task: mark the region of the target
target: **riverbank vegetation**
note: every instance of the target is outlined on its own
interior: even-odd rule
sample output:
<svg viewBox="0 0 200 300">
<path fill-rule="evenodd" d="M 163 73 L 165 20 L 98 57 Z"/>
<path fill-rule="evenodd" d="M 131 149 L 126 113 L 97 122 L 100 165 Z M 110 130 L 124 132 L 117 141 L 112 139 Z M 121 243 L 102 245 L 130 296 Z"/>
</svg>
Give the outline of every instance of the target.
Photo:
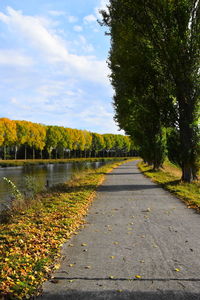
<svg viewBox="0 0 200 300">
<path fill-rule="evenodd" d="M 140 155 L 149 165 L 153 165 L 155 170 L 160 168 L 167 157 L 181 168 L 183 181 L 191 182 L 196 180 L 199 167 L 200 153 L 200 78 L 199 74 L 200 64 L 200 2 L 187 0 L 181 1 L 133 0 L 110 0 L 106 10 L 102 11 L 102 25 L 107 26 L 108 30 L 107 34 L 111 36 L 111 48 L 109 54 L 109 66 L 111 70 L 111 80 L 115 93 L 114 99 L 115 117 L 121 129 L 131 136 L 134 141 L 140 148 Z"/>
<path fill-rule="evenodd" d="M 155 182 L 159 184 L 165 189 L 169 191 L 177 196 L 185 202 L 189 208 L 193 208 L 200 212 L 200 171 L 198 174 L 199 177 L 195 182 L 191 183 L 186 183 L 182 181 L 181 180 L 181 169 L 167 161 L 164 162 L 163 167 L 156 171 L 152 168 L 154 167 L 149 165 L 143 162 L 138 163 L 139 168 L 144 174 L 145 175 L 149 177 Z"/>
<path fill-rule="evenodd" d="M 100 134 L 94 133 L 84 130 L 73 129 L 60 126 L 47 126 L 27 121 L 16 121 L 5 118 L 0 118 L 0 158 L 5 160 L 10 159 L 24 159 L 33 158 L 31 159 L 40 158 L 57 159 L 83 157 L 96 157 L 103 156 L 101 157 L 120 156 L 133 156 L 135 153 L 135 148 L 130 138 L 130 137 L 117 134 Z"/>
<path fill-rule="evenodd" d="M 79 174 L 67 184 L 62 184 L 58 185 L 47 192 L 38 195 L 30 202 L 24 203 L 24 207 L 11 212 L 10 217 L 6 219 L 4 223 L 0 225 L 0 294 L 4 295 L 10 299 L 20 299 L 24 298 L 28 299 L 30 295 L 37 294 L 38 288 L 42 283 L 45 280 L 49 277 L 53 270 L 59 267 L 60 251 L 62 245 L 72 234 L 76 234 L 77 229 L 84 224 L 83 218 L 86 214 L 89 206 L 95 195 L 96 187 L 103 181 L 105 172 L 106 173 L 123 162 L 117 162 L 102 167 L 98 169 L 85 171 Z"/>
<path fill-rule="evenodd" d="M 79 162 L 99 162 L 99 161 L 103 162 L 107 162 L 115 160 L 115 161 L 129 158 L 127 157 L 98 157 L 94 158 L 90 157 L 91 158 L 80 158 L 60 159 L 34 159 L 19 160 L 21 159 L 15 160 L 0 160 L 0 167 L 22 166 L 29 165 L 37 165 L 56 164 L 70 163 Z"/>
</svg>

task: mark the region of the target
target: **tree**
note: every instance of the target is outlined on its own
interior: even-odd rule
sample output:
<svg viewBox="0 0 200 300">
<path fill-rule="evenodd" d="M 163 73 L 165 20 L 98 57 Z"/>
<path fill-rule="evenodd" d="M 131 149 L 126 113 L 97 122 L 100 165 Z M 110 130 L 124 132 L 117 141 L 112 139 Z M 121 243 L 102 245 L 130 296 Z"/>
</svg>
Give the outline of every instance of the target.
<svg viewBox="0 0 200 300">
<path fill-rule="evenodd" d="M 98 152 L 104 148 L 105 144 L 103 136 L 97 133 L 92 133 L 92 149 L 94 152 L 95 158 L 96 156 L 96 152 Z"/>
<path fill-rule="evenodd" d="M 0 118 L 0 148 L 3 144 L 4 140 L 4 127 L 3 122 Z"/>
<path fill-rule="evenodd" d="M 62 135 L 61 131 L 60 131 L 58 126 L 47 126 L 46 137 L 46 148 L 49 154 L 49 158 L 51 159 L 51 156 L 53 149 L 56 149 L 60 140 L 62 139 Z"/>
<path fill-rule="evenodd" d="M 2 131 L 3 129 L 3 140 L 2 138 L 4 149 L 4 159 L 8 158 L 7 157 L 7 151 L 6 151 L 8 146 L 13 146 L 15 143 L 17 138 L 16 129 L 16 123 L 13 121 L 7 118 L 1 118 L 0 120 Z"/>
<path fill-rule="evenodd" d="M 147 85 L 154 88 L 158 87 L 149 99 L 153 99 L 153 106 L 157 105 L 159 114 L 158 130 L 154 134 L 155 139 L 161 147 L 154 147 L 159 149 L 160 155 L 163 146 L 165 145 L 160 142 L 166 140 L 161 137 L 157 138 L 163 132 L 162 115 L 168 116 L 166 108 L 162 113 L 163 97 L 154 98 L 158 91 L 163 91 L 159 88 L 163 85 L 167 92 L 166 86 L 170 87 L 170 95 L 166 93 L 165 98 L 173 109 L 172 119 L 176 115 L 177 130 L 180 143 L 180 156 L 182 171 L 182 180 L 189 182 L 196 177 L 196 165 L 198 157 L 198 131 L 199 99 L 200 95 L 199 74 L 200 44 L 200 1 L 182 0 L 177 1 L 159 0 L 111 0 L 110 4 L 108 8 L 108 12 L 102 12 L 104 22 L 110 29 L 112 40 L 111 56 L 110 63 L 112 71 L 112 79 L 114 87 L 117 90 L 115 99 L 115 103 L 121 99 L 125 99 L 126 103 L 134 98 L 139 99 L 146 94 L 150 95 L 148 90 L 145 89 L 144 93 L 138 92 L 139 82 L 134 78 L 137 73 L 145 74 L 144 69 L 149 66 L 154 67 L 147 70 L 147 76 L 156 71 L 156 82 L 148 81 L 143 81 L 143 86 Z M 116 106 L 117 114 L 121 127 L 130 130 L 130 124 L 137 124 L 132 119 L 135 115 L 134 107 L 131 111 L 133 115 L 128 109 L 121 105 L 120 109 Z M 138 51 L 140 48 L 141 54 L 136 61 L 134 54 L 134 50 Z M 119 82 L 118 78 L 124 78 L 121 83 L 118 87 Z M 135 103 L 137 108 L 140 104 L 136 99 Z M 144 57 L 144 64 L 138 63 Z M 141 72 L 135 72 L 139 65 Z M 126 117 L 122 118 L 122 111 L 125 112 Z M 131 76 L 133 79 L 134 88 L 131 84 Z M 163 77 L 167 81 L 167 86 L 163 80 Z M 145 106 L 142 100 L 142 106 L 146 109 L 146 104 Z M 154 85 L 157 81 L 159 86 Z M 145 48 L 148 55 L 145 55 Z M 145 135 L 144 138 L 148 137 L 144 131 Z"/>
<path fill-rule="evenodd" d="M 27 146 L 29 134 L 29 122 L 25 121 L 16 121 L 17 138 L 16 142 L 15 153 L 15 159 L 17 159 L 17 151 L 19 146 L 25 146 L 25 150 L 24 157 L 26 160 L 27 156 Z"/>
</svg>

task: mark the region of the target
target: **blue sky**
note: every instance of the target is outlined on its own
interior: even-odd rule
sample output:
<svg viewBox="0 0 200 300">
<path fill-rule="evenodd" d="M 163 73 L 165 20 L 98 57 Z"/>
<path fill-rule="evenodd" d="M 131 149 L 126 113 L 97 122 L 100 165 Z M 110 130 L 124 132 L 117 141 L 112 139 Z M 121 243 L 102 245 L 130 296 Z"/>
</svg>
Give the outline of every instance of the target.
<svg viewBox="0 0 200 300">
<path fill-rule="evenodd" d="M 109 71 L 106 62 L 110 45 L 108 37 L 104 35 L 105 28 L 101 28 L 97 21 L 99 9 L 104 8 L 108 0 L 7 0 L 0 0 L 0 90 L 1 94 L 0 103 L 0 117 L 5 117 L 16 120 L 27 120 L 35 122 L 88 130 L 101 133 L 119 133 L 117 125 L 113 122 L 112 89 L 108 77 Z"/>
</svg>

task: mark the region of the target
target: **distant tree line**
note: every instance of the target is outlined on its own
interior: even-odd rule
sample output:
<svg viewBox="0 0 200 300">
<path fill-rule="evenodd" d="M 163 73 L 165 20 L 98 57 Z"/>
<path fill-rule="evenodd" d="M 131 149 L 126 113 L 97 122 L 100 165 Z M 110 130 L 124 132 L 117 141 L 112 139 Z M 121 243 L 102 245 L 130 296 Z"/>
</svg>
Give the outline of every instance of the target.
<svg viewBox="0 0 200 300">
<path fill-rule="evenodd" d="M 182 180 L 188 182 L 197 179 L 198 162 L 200 161 L 200 45 L 200 0 L 110 0 L 107 10 L 102 11 L 102 25 L 109 27 L 107 34 L 111 36 L 111 46 L 109 58 L 109 66 L 111 70 L 111 81 L 115 91 L 114 99 L 115 117 L 121 129 L 131 136 L 136 144 L 140 146 L 142 158 L 156 169 L 160 167 L 167 156 L 173 162 L 179 165 L 182 170 Z"/>
<path fill-rule="evenodd" d="M 16 121 L 5 118 L 0 118 L 0 158 L 5 159 L 50 158 L 66 158 L 77 157 L 120 156 L 135 155 L 134 146 L 129 136 L 125 136 L 117 134 L 102 134 L 94 133 L 84 130 L 73 129 L 60 126 L 48 126 L 27 121 Z"/>
</svg>

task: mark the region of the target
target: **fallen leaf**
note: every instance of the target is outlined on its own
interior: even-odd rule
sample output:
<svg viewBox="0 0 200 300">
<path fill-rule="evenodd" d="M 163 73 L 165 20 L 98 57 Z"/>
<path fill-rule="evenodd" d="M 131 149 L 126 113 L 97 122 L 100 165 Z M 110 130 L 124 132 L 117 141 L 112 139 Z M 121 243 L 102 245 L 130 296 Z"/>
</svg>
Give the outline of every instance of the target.
<svg viewBox="0 0 200 300">
<path fill-rule="evenodd" d="M 81 246 L 87 246 L 87 244 L 86 243 L 82 243 Z"/>
<path fill-rule="evenodd" d="M 118 245 L 120 243 L 118 242 L 113 242 L 113 244 Z"/>
<path fill-rule="evenodd" d="M 55 271 L 56 270 L 60 268 L 60 264 L 56 264 L 54 267 Z"/>
<path fill-rule="evenodd" d="M 91 266 L 85 266 L 85 269 L 91 269 Z"/>
<path fill-rule="evenodd" d="M 111 275 L 110 277 L 109 275 L 109 279 L 114 279 L 114 276 Z"/>
<path fill-rule="evenodd" d="M 135 275 L 135 278 L 140 279 L 141 279 L 141 276 L 139 275 Z"/>
<path fill-rule="evenodd" d="M 74 267 L 75 264 L 69 264 L 69 267 Z"/>
<path fill-rule="evenodd" d="M 175 268 L 175 271 L 178 272 L 181 270 L 179 268 Z"/>
<path fill-rule="evenodd" d="M 114 256 L 110 256 L 111 259 L 114 259 L 116 257 Z"/>
</svg>

